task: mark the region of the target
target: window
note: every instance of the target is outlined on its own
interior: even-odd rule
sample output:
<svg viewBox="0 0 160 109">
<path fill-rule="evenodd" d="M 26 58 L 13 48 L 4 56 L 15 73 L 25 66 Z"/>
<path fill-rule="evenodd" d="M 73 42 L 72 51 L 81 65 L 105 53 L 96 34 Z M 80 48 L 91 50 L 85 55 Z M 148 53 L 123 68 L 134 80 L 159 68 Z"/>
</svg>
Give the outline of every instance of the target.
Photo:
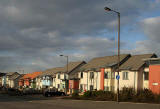
<svg viewBox="0 0 160 109">
<path fill-rule="evenodd" d="M 94 72 L 90 72 L 90 78 L 93 79 L 94 77 Z"/>
<path fill-rule="evenodd" d="M 128 80 L 128 72 L 123 72 L 123 80 Z"/>
<path fill-rule="evenodd" d="M 83 78 L 83 72 L 81 72 L 81 78 Z"/>
<path fill-rule="evenodd" d="M 66 78 L 66 74 L 64 74 L 64 81 Z"/>
<path fill-rule="evenodd" d="M 60 79 L 60 74 L 58 74 L 58 79 Z"/>
<path fill-rule="evenodd" d="M 107 86 L 105 86 L 104 89 L 104 91 L 109 91 L 109 87 Z"/>
<path fill-rule="evenodd" d="M 111 91 L 114 92 L 114 86 L 111 86 Z"/>
<path fill-rule="evenodd" d="M 65 88 L 65 84 L 63 84 L 63 88 Z"/>
<path fill-rule="evenodd" d="M 106 79 L 110 79 L 111 77 L 111 73 L 109 72 L 105 72 L 104 77 Z"/>
<path fill-rule="evenodd" d="M 149 72 L 144 72 L 144 80 L 149 80 Z"/>
<path fill-rule="evenodd" d="M 111 78 L 114 79 L 115 79 L 115 72 L 112 72 L 111 74 Z"/>
<path fill-rule="evenodd" d="M 90 91 L 94 90 L 93 89 L 93 85 L 90 85 Z"/>
<path fill-rule="evenodd" d="M 60 88 L 60 84 L 57 84 L 57 88 Z"/>
</svg>

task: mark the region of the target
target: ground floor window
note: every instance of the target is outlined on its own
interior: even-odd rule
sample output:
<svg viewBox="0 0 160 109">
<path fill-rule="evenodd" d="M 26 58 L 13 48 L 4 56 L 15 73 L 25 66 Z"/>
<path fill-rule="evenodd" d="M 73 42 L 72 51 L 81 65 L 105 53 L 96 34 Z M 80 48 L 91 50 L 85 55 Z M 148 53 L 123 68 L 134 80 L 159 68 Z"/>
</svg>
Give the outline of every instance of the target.
<svg viewBox="0 0 160 109">
<path fill-rule="evenodd" d="M 113 87 L 115 86 L 111 86 L 111 91 L 113 92 L 115 88 Z"/>
<path fill-rule="evenodd" d="M 104 89 L 104 91 L 109 91 L 109 86 L 105 86 Z"/>
<path fill-rule="evenodd" d="M 64 87 L 62 88 L 65 88 L 65 84 L 61 85 Z"/>
<path fill-rule="evenodd" d="M 60 84 L 57 84 L 57 88 L 60 88 Z"/>
<path fill-rule="evenodd" d="M 144 72 L 144 80 L 149 80 L 149 72 Z"/>
</svg>

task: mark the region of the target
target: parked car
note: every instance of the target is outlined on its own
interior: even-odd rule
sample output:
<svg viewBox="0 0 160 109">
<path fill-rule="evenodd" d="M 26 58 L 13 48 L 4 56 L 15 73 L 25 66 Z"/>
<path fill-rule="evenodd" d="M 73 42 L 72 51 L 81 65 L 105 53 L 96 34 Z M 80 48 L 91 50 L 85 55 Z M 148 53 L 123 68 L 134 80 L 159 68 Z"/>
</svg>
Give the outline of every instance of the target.
<svg viewBox="0 0 160 109">
<path fill-rule="evenodd" d="M 57 96 L 64 96 L 67 95 L 63 92 L 57 91 L 46 91 L 42 94 L 46 97 Z"/>
</svg>

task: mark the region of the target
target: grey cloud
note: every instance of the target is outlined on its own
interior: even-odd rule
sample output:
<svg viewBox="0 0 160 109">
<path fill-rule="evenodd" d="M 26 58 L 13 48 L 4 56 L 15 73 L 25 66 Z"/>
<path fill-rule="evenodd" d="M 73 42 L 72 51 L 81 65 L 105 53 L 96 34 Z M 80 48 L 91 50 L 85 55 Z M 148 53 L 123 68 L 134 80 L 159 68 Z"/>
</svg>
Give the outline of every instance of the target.
<svg viewBox="0 0 160 109">
<path fill-rule="evenodd" d="M 70 61 L 81 60 L 89 60 L 90 58 L 98 56 L 111 55 L 115 53 L 114 40 L 109 33 L 115 32 L 116 28 L 117 18 L 115 14 L 111 13 L 106 13 L 103 8 L 107 6 L 121 12 L 121 24 L 122 28 L 127 25 L 131 25 L 131 22 L 135 22 L 137 17 L 141 15 L 144 10 L 151 11 L 155 4 L 145 0 L 114 0 L 110 1 L 100 0 L 93 1 L 93 0 L 32 0 L 0 0 L 0 34 L 0 52 L 3 56 L 7 55 L 10 58 L 0 58 L 2 66 L 5 65 L 2 69 L 3 71 L 12 70 L 17 70 L 16 66 L 22 63 L 21 67 L 22 66 L 25 71 L 31 71 L 40 70 L 54 66 L 59 66 L 64 65 L 65 61 L 61 58 L 58 58 L 57 54 L 66 54 L 70 56 Z M 109 37 L 104 39 L 103 35 L 104 34 Z M 17 60 L 12 62 L 12 59 Z M 126 43 L 124 41 L 123 47 Z"/>
</svg>

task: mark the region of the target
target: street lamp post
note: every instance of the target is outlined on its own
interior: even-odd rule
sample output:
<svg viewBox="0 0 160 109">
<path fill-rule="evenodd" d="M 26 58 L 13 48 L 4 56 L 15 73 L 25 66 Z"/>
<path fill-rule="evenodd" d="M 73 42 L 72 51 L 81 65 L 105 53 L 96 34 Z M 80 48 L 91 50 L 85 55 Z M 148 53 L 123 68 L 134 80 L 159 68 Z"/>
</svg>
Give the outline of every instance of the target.
<svg viewBox="0 0 160 109">
<path fill-rule="evenodd" d="M 63 55 L 59 55 L 67 58 L 67 69 L 66 73 L 68 74 L 68 56 Z M 65 80 L 65 92 L 67 95 L 67 83 L 66 78 L 64 78 Z M 65 77 L 66 77 L 66 76 L 65 75 Z"/>
<path fill-rule="evenodd" d="M 107 7 L 103 8 L 107 11 L 111 11 L 116 13 L 118 16 L 118 76 L 119 78 L 119 74 L 120 60 L 120 12 L 115 11 Z M 117 79 L 117 102 L 119 102 L 119 79 Z"/>
</svg>

